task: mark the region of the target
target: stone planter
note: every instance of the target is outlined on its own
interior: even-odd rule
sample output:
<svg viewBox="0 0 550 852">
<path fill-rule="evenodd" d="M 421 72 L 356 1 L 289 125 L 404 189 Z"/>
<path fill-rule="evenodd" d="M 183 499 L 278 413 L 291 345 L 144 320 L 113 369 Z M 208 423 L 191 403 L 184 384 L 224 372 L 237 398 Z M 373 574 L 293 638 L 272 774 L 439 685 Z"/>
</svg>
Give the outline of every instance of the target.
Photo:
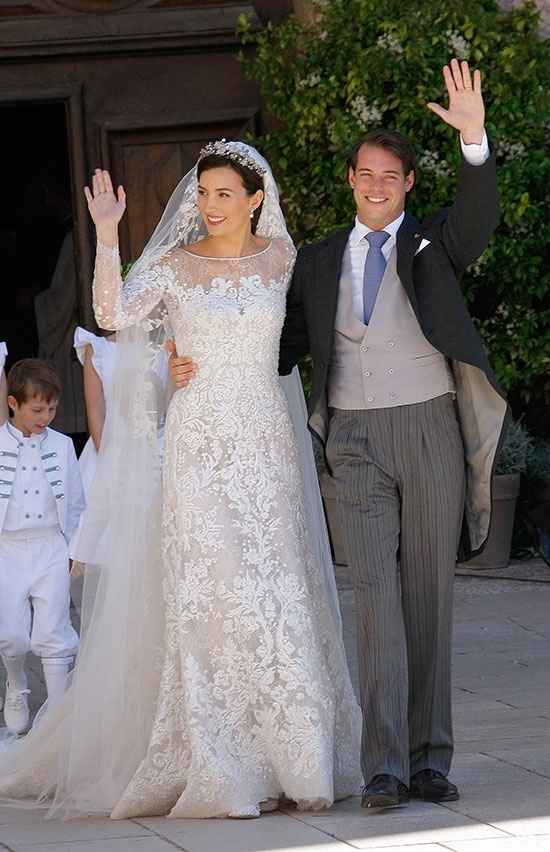
<svg viewBox="0 0 550 852">
<path fill-rule="evenodd" d="M 506 568 L 509 563 L 516 505 L 520 489 L 520 474 L 496 475 L 493 480 L 492 509 L 492 522 L 486 546 L 481 554 L 466 563 L 467 567 L 473 569 Z"/>
<path fill-rule="evenodd" d="M 320 475 L 320 488 L 324 506 L 334 562 L 341 565 L 346 565 L 347 561 L 344 546 L 343 530 L 340 515 L 340 509 L 337 502 L 335 485 L 333 480 L 326 470 Z"/>
</svg>

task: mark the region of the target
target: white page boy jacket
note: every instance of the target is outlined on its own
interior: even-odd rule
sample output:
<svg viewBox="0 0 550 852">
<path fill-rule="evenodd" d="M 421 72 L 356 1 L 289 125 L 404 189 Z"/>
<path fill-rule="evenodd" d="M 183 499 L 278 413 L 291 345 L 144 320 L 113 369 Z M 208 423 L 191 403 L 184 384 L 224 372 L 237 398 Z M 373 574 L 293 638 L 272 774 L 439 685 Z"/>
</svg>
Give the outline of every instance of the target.
<svg viewBox="0 0 550 852">
<path fill-rule="evenodd" d="M 69 541 L 76 528 L 85 504 L 84 495 L 79 468 L 72 439 L 48 427 L 44 434 L 36 436 L 40 447 L 40 456 L 45 476 L 55 499 L 58 523 L 65 538 Z M 22 442 L 18 439 L 16 431 L 6 423 L 0 427 L 0 534 L 3 529 L 8 506 L 17 472 Z"/>
</svg>

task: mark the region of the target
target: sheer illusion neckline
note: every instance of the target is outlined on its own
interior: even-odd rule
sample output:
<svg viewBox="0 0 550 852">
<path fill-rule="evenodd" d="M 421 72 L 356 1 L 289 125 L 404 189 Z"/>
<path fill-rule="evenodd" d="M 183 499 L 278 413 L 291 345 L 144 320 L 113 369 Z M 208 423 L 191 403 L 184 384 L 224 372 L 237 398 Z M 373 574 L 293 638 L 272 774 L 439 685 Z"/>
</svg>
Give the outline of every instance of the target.
<svg viewBox="0 0 550 852">
<path fill-rule="evenodd" d="M 257 257 L 263 254 L 269 250 L 273 244 L 273 240 L 270 240 L 267 246 L 255 253 L 243 256 L 209 256 L 201 255 L 188 251 L 185 247 L 180 247 L 183 252 L 193 257 L 210 260 L 243 260 Z"/>
</svg>

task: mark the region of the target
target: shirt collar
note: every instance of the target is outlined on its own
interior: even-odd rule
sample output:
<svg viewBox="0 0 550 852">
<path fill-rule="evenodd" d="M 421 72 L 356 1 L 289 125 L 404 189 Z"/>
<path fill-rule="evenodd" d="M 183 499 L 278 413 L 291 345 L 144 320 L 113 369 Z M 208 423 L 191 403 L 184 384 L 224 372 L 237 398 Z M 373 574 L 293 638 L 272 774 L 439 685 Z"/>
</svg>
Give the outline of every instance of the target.
<svg viewBox="0 0 550 852">
<path fill-rule="evenodd" d="M 359 220 L 359 219 L 356 215 L 354 228 L 352 230 L 349 238 L 350 244 L 355 247 L 363 240 L 365 236 L 373 230 Z M 405 217 L 405 210 L 393 221 L 385 226 L 383 230 L 389 234 L 391 239 L 395 239 L 398 231 Z"/>
<path fill-rule="evenodd" d="M 34 437 L 38 443 L 42 444 L 47 437 L 48 429 L 46 429 L 42 435 L 32 435 L 27 438 L 25 435 L 10 422 L 6 422 L 6 427 L 11 436 L 19 442 L 29 440 Z"/>
<path fill-rule="evenodd" d="M 22 441 L 26 439 L 22 432 L 18 429 L 10 422 L 6 422 L 6 426 L 7 430 L 11 437 L 18 441 Z"/>
</svg>

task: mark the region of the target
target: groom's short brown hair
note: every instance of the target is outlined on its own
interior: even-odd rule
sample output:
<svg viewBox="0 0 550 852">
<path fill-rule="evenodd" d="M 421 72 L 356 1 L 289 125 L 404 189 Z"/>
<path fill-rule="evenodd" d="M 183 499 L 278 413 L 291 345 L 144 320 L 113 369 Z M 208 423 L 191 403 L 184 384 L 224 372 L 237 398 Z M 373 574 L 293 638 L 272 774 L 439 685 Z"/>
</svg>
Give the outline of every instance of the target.
<svg viewBox="0 0 550 852">
<path fill-rule="evenodd" d="M 393 153 L 402 163 L 405 176 L 407 176 L 411 171 L 416 172 L 416 157 L 414 149 L 410 141 L 399 132 L 383 128 L 379 128 L 365 134 L 358 140 L 350 151 L 347 160 L 347 166 L 354 171 L 356 170 L 359 151 L 363 145 L 368 145 L 380 147 Z"/>
</svg>

